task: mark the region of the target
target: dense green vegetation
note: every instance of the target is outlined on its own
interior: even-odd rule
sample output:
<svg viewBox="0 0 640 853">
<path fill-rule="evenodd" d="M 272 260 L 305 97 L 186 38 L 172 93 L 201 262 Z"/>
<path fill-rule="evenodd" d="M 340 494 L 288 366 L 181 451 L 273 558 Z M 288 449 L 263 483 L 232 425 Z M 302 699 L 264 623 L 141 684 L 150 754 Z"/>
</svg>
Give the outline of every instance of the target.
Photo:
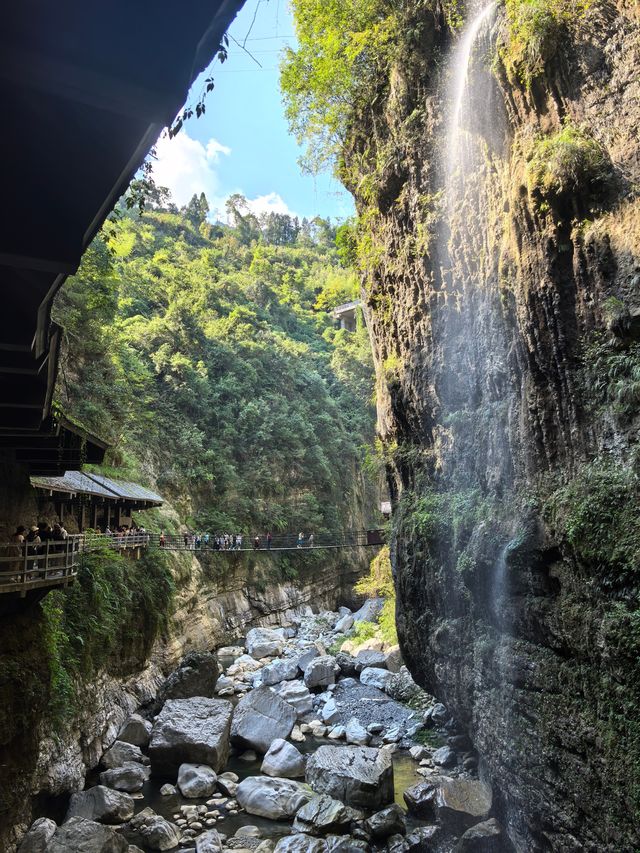
<svg viewBox="0 0 640 853">
<path fill-rule="evenodd" d="M 114 674 L 130 674 L 145 661 L 155 640 L 166 627 L 171 616 L 174 582 L 166 554 L 156 551 L 145 553 L 139 561 L 115 553 L 105 545 L 84 554 L 76 582 L 68 590 L 51 591 L 42 603 L 45 620 L 45 643 L 49 663 L 51 696 L 48 711 L 56 721 L 65 722 L 77 708 L 81 681 L 88 681 L 109 663 L 109 671 Z"/>
<path fill-rule="evenodd" d="M 182 211 L 165 202 L 139 217 L 123 210 L 108 234 L 99 237 L 88 251 L 78 275 L 67 283 L 56 305 L 56 319 L 65 326 L 65 346 L 58 391 L 60 401 L 84 426 L 116 444 L 109 461 L 121 473 L 152 482 L 190 524 L 211 530 L 304 530 L 318 533 L 352 526 L 361 487 L 358 468 L 373 434 L 373 372 L 366 329 L 360 320 L 356 333 L 336 329 L 328 309 L 357 295 L 355 276 L 341 265 L 335 245 L 335 230 L 327 220 L 301 221 L 276 214 L 255 218 L 240 195 L 229 199 L 230 225 L 209 224 L 205 197 L 195 197 Z"/>
<path fill-rule="evenodd" d="M 357 593 L 371 597 L 379 596 L 385 599 L 380 615 L 378 627 L 371 636 L 379 635 L 386 643 L 393 644 L 398 642 L 395 613 L 396 607 L 396 596 L 391 567 L 389 546 L 385 545 L 371 561 L 369 573 L 361 578 L 354 588 Z M 355 625 L 355 634 L 357 639 L 361 639 L 358 631 L 362 632 L 371 623 L 360 622 Z"/>
</svg>

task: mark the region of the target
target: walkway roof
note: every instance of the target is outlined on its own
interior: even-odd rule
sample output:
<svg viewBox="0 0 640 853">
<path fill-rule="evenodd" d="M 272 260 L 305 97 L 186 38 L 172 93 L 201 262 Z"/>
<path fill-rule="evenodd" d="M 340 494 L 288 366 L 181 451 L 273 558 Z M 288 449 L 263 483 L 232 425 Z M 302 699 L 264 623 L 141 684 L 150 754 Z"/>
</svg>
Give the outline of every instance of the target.
<svg viewBox="0 0 640 853">
<path fill-rule="evenodd" d="M 54 493 L 58 493 L 70 496 L 81 495 L 86 495 L 116 502 L 142 504 L 149 506 L 159 506 L 163 504 L 163 497 L 137 484 L 125 481 L 113 480 L 104 476 L 91 473 L 83 473 L 76 471 L 68 471 L 62 476 L 53 477 L 39 476 L 31 476 L 31 483 L 34 488 Z"/>
<path fill-rule="evenodd" d="M 60 330 L 49 321 L 53 299 L 66 278 L 77 270 L 82 254 L 125 189 L 162 128 L 171 122 L 185 100 L 190 84 L 209 61 L 243 0 L 157 0 L 153 3 L 112 0 L 107 3 L 67 0 L 61 4 L 44 0 L 22 0 L 5 4 L 0 15 L 0 98 L 3 106 L 1 179 L 4 216 L 0 230 L 0 283 L 4 301 L 0 328 L 0 448 L 12 452 L 27 438 L 37 438 L 49 415 L 57 368 Z M 64 471 L 69 464 L 59 460 L 58 448 L 41 445 L 32 471 Z"/>
</svg>

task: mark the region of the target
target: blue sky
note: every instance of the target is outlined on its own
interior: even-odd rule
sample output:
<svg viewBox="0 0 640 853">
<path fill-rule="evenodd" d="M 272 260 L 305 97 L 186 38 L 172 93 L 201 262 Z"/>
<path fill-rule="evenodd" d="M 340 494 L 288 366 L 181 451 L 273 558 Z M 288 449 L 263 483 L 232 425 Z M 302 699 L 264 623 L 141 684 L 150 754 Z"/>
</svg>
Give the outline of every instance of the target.
<svg viewBox="0 0 640 853">
<path fill-rule="evenodd" d="M 271 210 L 310 217 L 317 215 L 344 218 L 354 212 L 351 197 L 331 175 L 310 176 L 302 174 L 297 162 L 302 152 L 288 131 L 278 83 L 280 54 L 284 46 L 295 44 L 293 24 L 286 0 L 248 0 L 230 30 L 230 36 L 245 46 L 262 67 L 231 39 L 227 63 L 213 66 L 215 90 L 207 96 L 205 117 L 190 120 L 173 140 L 161 139 L 158 145 L 158 159 L 154 168 L 157 183 L 169 187 L 176 203 L 183 204 L 196 192 L 205 191 L 213 211 L 224 212 L 224 199 L 237 191 L 246 196 L 255 211 Z M 196 82 L 194 89 L 196 96 L 202 85 Z"/>
</svg>

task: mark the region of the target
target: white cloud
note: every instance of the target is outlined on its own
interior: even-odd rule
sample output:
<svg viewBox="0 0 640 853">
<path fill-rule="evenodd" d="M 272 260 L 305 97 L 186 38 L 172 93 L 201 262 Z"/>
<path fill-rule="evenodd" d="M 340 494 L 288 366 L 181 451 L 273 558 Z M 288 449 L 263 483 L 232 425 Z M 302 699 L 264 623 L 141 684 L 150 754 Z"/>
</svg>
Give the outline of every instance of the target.
<svg viewBox="0 0 640 853">
<path fill-rule="evenodd" d="M 252 213 L 259 215 L 263 213 L 275 213 L 286 214 L 292 216 L 296 215 L 288 206 L 279 194 L 274 191 L 265 195 L 259 196 L 254 199 L 247 199 L 248 206 Z"/>
<path fill-rule="evenodd" d="M 209 199 L 219 196 L 220 182 L 217 171 L 222 155 L 227 156 L 231 155 L 231 149 L 224 145 L 214 138 L 209 139 L 206 146 L 183 131 L 173 138 L 163 137 L 159 140 L 156 147 L 157 159 L 153 165 L 154 180 L 157 185 L 167 187 L 170 191 L 174 202 L 180 206 L 185 205 L 194 194 L 204 192 Z"/>
</svg>

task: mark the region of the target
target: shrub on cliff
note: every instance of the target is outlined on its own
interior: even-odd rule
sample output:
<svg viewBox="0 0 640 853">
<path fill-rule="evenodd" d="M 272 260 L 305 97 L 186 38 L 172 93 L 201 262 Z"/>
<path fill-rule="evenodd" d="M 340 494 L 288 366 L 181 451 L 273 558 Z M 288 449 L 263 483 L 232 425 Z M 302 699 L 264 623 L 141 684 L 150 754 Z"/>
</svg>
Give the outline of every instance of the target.
<svg viewBox="0 0 640 853">
<path fill-rule="evenodd" d="M 602 195 L 606 181 L 612 177 L 611 163 L 605 151 L 596 140 L 583 129 L 567 121 L 560 131 L 540 138 L 533 145 L 528 157 L 527 174 L 530 195 L 541 204 L 561 205 L 570 201 L 575 206 L 582 201 L 589 202 Z"/>
<path fill-rule="evenodd" d="M 501 57 L 509 74 L 529 86 L 533 79 L 541 75 L 549 58 L 553 56 L 557 49 L 569 23 L 583 15 L 593 0 L 507 0 L 505 5 L 508 27 L 507 40 L 501 51 Z"/>
</svg>

